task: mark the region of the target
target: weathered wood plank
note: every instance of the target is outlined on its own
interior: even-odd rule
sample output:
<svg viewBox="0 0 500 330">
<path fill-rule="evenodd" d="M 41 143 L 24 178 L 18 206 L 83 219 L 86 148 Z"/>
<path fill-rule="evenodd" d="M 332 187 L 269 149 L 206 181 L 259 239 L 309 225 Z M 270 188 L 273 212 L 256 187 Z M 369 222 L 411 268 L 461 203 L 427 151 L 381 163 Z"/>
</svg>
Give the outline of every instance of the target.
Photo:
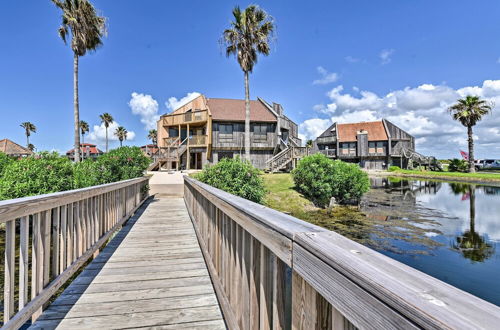
<svg viewBox="0 0 500 330">
<path fill-rule="evenodd" d="M 28 301 L 29 260 L 29 217 L 25 216 L 20 219 L 20 247 L 19 276 L 19 311 L 25 306 Z"/>
<path fill-rule="evenodd" d="M 12 220 L 7 222 L 6 221 L 5 234 L 5 240 L 4 263 L 4 309 L 4 323 L 8 322 L 10 318 L 14 313 L 15 291 L 15 276 L 14 278 L 15 270 L 15 227 L 16 221 Z"/>
</svg>

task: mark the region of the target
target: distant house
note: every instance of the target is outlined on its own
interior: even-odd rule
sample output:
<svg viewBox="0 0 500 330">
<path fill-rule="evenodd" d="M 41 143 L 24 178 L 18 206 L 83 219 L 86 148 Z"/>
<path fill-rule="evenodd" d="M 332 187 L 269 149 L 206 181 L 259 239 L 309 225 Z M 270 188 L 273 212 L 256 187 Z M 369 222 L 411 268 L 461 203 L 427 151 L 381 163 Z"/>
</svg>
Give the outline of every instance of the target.
<svg viewBox="0 0 500 330">
<path fill-rule="evenodd" d="M 2 139 L 4 140 L 0 140 L 0 152 L 2 152 L 10 156 L 15 157 L 25 157 L 33 154 L 34 153 L 30 150 L 8 139 Z"/>
<path fill-rule="evenodd" d="M 86 143 L 82 143 L 81 145 L 80 143 L 80 155 L 81 159 L 85 159 L 90 158 L 94 159 L 100 155 L 104 154 L 103 153 L 95 144 Z M 73 149 L 66 151 L 66 155 L 69 159 L 74 160 L 74 149 Z"/>
<path fill-rule="evenodd" d="M 361 167 L 369 169 L 385 169 L 389 166 L 394 165 L 404 168 L 408 167 L 408 157 L 415 154 L 415 138 L 408 133 L 385 119 L 379 121 L 351 123 L 344 124 L 334 123 L 317 138 L 314 142 L 314 148 L 320 152 L 331 158 L 340 159 L 348 162 L 359 163 Z"/>
<path fill-rule="evenodd" d="M 245 153 L 244 141 L 245 119 L 245 100 L 217 98 L 209 98 L 201 95 L 172 112 L 161 117 L 158 122 L 158 145 L 161 149 L 156 161 L 156 168 L 171 169 L 201 169 L 207 164 L 214 164 L 224 158 L 232 158 Z M 268 167 L 269 161 L 275 156 L 288 149 L 295 148 L 300 148 L 301 141 L 298 137 L 298 125 L 284 115 L 284 110 L 280 104 L 267 102 L 259 98 L 250 102 L 250 152 L 252 165 L 262 169 Z M 291 161 L 287 163 L 279 163 L 285 166 Z"/>
<path fill-rule="evenodd" d="M 148 145 L 141 146 L 140 148 L 143 153 L 149 157 L 152 157 L 157 154 L 159 149 L 157 145 L 152 144 L 148 144 Z"/>
</svg>

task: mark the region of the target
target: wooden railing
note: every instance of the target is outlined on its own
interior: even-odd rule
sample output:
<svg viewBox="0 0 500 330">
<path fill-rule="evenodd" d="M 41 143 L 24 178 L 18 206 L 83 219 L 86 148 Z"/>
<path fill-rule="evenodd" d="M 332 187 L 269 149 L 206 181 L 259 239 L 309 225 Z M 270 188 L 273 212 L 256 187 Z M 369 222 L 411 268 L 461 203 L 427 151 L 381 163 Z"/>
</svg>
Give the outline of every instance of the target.
<svg viewBox="0 0 500 330">
<path fill-rule="evenodd" d="M 335 136 L 327 136 L 325 137 L 319 137 L 316 139 L 316 143 L 319 144 L 328 144 L 335 143 L 337 140 Z"/>
<path fill-rule="evenodd" d="M 324 150 L 320 150 L 318 151 L 328 157 L 336 157 L 336 149 L 326 149 Z"/>
<path fill-rule="evenodd" d="M 36 320 L 41 313 L 45 303 L 86 263 L 124 222 L 129 218 L 148 196 L 148 178 L 143 177 L 135 179 L 75 190 L 10 200 L 0 201 L 0 222 L 5 224 L 5 251 L 4 300 L 4 329 L 18 329 L 29 319 Z M 16 233 L 20 235 L 16 241 Z M 18 264 L 20 269 L 15 271 Z"/>
<path fill-rule="evenodd" d="M 230 329 L 429 329 L 497 329 L 500 321 L 500 308 L 335 233 L 206 185 L 185 176 L 185 202 L 196 231 L 225 319 Z"/>
<path fill-rule="evenodd" d="M 163 117 L 163 123 L 165 126 L 169 126 L 183 124 L 188 123 L 203 122 L 208 120 L 208 110 L 200 110 L 202 111 L 187 112 L 183 113 L 173 114 L 167 115 Z"/>
<path fill-rule="evenodd" d="M 190 146 L 204 146 L 206 145 L 208 140 L 208 136 L 206 135 L 193 135 L 189 137 L 189 141 L 188 142 Z"/>
</svg>

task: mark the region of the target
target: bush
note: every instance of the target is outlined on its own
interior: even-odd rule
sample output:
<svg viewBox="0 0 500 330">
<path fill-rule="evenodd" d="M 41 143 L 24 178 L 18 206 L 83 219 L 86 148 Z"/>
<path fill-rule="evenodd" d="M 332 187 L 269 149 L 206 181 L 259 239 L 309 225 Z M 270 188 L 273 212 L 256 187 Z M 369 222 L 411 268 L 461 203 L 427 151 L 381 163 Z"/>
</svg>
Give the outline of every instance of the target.
<svg viewBox="0 0 500 330">
<path fill-rule="evenodd" d="M 93 186 L 105 183 L 100 181 L 101 176 L 98 172 L 99 170 L 98 163 L 92 159 L 86 159 L 74 164 L 73 173 L 73 188 L 75 189 Z"/>
<path fill-rule="evenodd" d="M 3 171 L 5 167 L 13 161 L 15 160 L 13 159 L 4 153 L 2 152 L 0 152 L 0 178 L 2 175 Z"/>
<path fill-rule="evenodd" d="M 370 185 L 368 175 L 360 169 L 358 165 L 344 162 L 337 160 L 333 161 L 329 159 L 324 155 L 319 153 L 310 156 L 304 157 L 292 172 L 293 177 L 297 190 L 303 194 L 319 207 L 327 207 L 332 196 L 339 203 L 343 203 L 355 200 L 359 200 L 363 194 L 369 190 Z"/>
<path fill-rule="evenodd" d="M 396 166 L 390 166 L 388 169 L 389 172 L 395 172 L 400 170 L 400 167 Z"/>
<path fill-rule="evenodd" d="M 41 154 L 13 161 L 6 165 L 0 179 L 0 199 L 10 199 L 62 191 L 72 189 L 73 185 L 73 168 L 72 164 L 66 157 L 62 157 L 55 153 L 41 153 Z"/>
<path fill-rule="evenodd" d="M 114 182 L 138 177 L 142 176 L 149 165 L 151 161 L 148 157 L 143 154 L 139 147 L 132 147 L 126 146 L 111 150 L 111 151 L 97 158 L 96 162 L 97 170 L 96 169 L 97 181 L 102 184 Z"/>
<path fill-rule="evenodd" d="M 454 158 L 456 159 L 451 159 L 448 166 L 448 171 L 453 172 L 468 172 L 468 162 L 462 159 L 458 159 Z"/>
<path fill-rule="evenodd" d="M 233 159 L 224 158 L 215 165 L 206 167 L 203 171 L 194 176 L 196 179 L 212 186 L 230 193 L 258 203 L 261 203 L 265 194 L 264 184 L 260 174 L 259 170 L 254 167 L 247 161 L 242 161 L 239 157 Z"/>
</svg>

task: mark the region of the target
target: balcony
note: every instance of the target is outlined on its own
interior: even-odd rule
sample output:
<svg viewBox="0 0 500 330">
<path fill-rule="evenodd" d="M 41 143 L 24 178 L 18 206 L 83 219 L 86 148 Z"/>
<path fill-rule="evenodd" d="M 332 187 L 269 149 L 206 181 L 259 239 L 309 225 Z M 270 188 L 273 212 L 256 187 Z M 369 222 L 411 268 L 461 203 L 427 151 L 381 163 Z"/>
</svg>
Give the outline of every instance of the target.
<svg viewBox="0 0 500 330">
<path fill-rule="evenodd" d="M 316 141 L 318 145 L 319 144 L 328 144 L 335 143 L 336 141 L 336 137 L 334 136 L 328 136 L 324 137 L 318 137 Z"/>
<path fill-rule="evenodd" d="M 208 120 L 208 110 L 204 110 L 200 111 L 188 112 L 176 114 L 171 114 L 163 117 L 163 126 L 171 126 L 188 124 L 202 123 Z"/>
<path fill-rule="evenodd" d="M 208 143 L 208 136 L 206 135 L 194 135 L 189 137 L 188 144 L 190 146 L 206 146 Z"/>
<path fill-rule="evenodd" d="M 334 149 L 329 149 L 325 150 L 320 150 L 320 154 L 321 153 L 328 157 L 336 157 L 336 150 Z"/>
</svg>

